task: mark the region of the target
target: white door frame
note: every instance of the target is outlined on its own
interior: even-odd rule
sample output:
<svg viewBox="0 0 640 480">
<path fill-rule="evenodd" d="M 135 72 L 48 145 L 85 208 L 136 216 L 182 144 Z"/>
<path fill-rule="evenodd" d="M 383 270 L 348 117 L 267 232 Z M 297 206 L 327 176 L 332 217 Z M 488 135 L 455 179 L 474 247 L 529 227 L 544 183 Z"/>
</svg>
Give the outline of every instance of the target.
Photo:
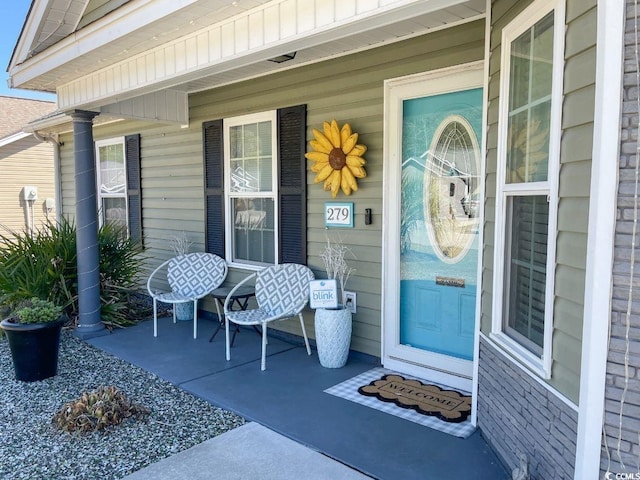
<svg viewBox="0 0 640 480">
<path fill-rule="evenodd" d="M 382 299 L 382 363 L 387 368 L 471 392 L 476 358 L 471 361 L 459 359 L 445 355 L 423 351 L 416 355 L 416 349 L 399 344 L 399 301 L 400 267 L 397 253 L 400 247 L 400 220 L 401 184 L 402 100 L 475 88 L 483 88 L 484 61 L 479 61 L 461 65 L 389 80 L 384 82 L 384 150 L 383 181 L 383 218 Z M 478 299 L 481 294 L 481 284 L 477 289 Z M 482 229 L 483 219 L 482 214 L 479 220 Z M 477 266 L 481 269 L 481 255 Z M 480 319 L 476 313 L 476 323 Z M 482 144 L 481 152 L 485 150 Z"/>
</svg>

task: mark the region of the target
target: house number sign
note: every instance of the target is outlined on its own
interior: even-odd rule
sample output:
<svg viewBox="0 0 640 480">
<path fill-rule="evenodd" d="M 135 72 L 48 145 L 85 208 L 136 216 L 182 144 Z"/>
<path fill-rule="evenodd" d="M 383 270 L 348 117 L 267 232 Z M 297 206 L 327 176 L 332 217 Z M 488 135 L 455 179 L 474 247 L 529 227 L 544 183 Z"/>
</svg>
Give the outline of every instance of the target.
<svg viewBox="0 0 640 480">
<path fill-rule="evenodd" d="M 343 203 L 329 202 L 325 204 L 324 212 L 325 214 L 325 227 L 349 227 L 353 228 L 354 224 L 353 217 L 353 203 L 349 202 Z"/>
</svg>

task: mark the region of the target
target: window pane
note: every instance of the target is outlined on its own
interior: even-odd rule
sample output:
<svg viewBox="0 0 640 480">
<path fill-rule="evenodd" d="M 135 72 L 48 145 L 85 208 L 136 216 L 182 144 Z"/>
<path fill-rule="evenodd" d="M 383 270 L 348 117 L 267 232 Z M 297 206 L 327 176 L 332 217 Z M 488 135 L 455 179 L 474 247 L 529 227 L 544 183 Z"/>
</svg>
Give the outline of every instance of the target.
<svg viewBox="0 0 640 480">
<path fill-rule="evenodd" d="M 243 261 L 251 263 L 275 263 L 274 205 L 273 198 L 233 198 L 232 205 L 234 222 L 233 237 L 233 249 L 234 261 Z"/>
<path fill-rule="evenodd" d="M 256 158 L 258 151 L 257 124 L 245 124 L 242 132 L 244 149 L 243 155 L 246 159 L 246 157 L 251 157 Z"/>
<path fill-rule="evenodd" d="M 259 142 L 258 149 L 259 147 L 258 155 L 263 156 L 271 156 L 272 150 L 272 143 L 271 122 L 259 122 L 258 127 Z"/>
<path fill-rule="evenodd" d="M 121 193 L 125 193 L 125 168 L 123 144 L 116 144 L 99 147 L 98 156 L 99 154 L 100 182 L 99 189 L 101 193 L 105 194 Z"/>
<path fill-rule="evenodd" d="M 553 26 L 554 22 L 553 13 L 551 13 L 534 25 L 533 30 L 531 71 L 531 96 L 533 101 L 543 99 L 551 92 L 553 65 Z"/>
<path fill-rule="evenodd" d="M 267 121 L 230 128 L 230 142 L 231 192 L 269 192 L 273 190 L 272 177 L 272 151 L 271 122 Z"/>
<path fill-rule="evenodd" d="M 513 42 L 511 47 L 510 68 L 510 75 L 509 79 L 510 85 L 509 110 L 512 111 L 527 105 L 529 98 L 529 85 L 531 69 L 530 54 L 531 47 L 530 36 L 530 32 L 527 32 Z"/>
<path fill-rule="evenodd" d="M 505 294 L 506 332 L 536 354 L 541 354 L 544 336 L 545 297 L 549 207 L 546 196 L 511 197 L 508 202 L 508 218 L 511 218 L 511 227 L 507 240 L 507 270 L 505 274 Z"/>
<path fill-rule="evenodd" d="M 546 181 L 548 176 L 549 144 L 553 60 L 553 11 L 511 43 L 510 67 L 507 169 L 506 183 L 512 183 Z"/>
<path fill-rule="evenodd" d="M 121 197 L 117 198 L 103 198 L 102 201 L 103 218 L 106 223 L 108 223 L 125 228 L 127 227 L 127 214 L 125 197 Z"/>
<path fill-rule="evenodd" d="M 507 157 L 507 183 L 520 183 L 546 181 L 548 177 L 550 117 L 552 103 L 548 101 L 537 105 L 529 110 L 518 113 L 510 117 L 508 123 L 509 139 Z"/>
<path fill-rule="evenodd" d="M 235 127 L 231 127 L 229 130 L 230 138 L 230 155 L 231 159 L 242 158 L 243 154 L 242 133 L 242 126 Z"/>
</svg>

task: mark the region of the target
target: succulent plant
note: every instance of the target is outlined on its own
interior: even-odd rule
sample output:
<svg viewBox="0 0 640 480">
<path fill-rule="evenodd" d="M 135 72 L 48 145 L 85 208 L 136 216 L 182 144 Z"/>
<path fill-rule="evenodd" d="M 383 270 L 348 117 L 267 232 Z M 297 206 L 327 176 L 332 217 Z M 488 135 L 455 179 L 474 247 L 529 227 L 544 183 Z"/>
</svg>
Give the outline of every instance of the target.
<svg viewBox="0 0 640 480">
<path fill-rule="evenodd" d="M 114 386 L 101 386 L 97 390 L 83 393 L 80 397 L 65 404 L 53 417 L 52 423 L 61 430 L 69 433 L 74 432 L 85 433 L 102 430 L 108 427 L 120 425 L 125 419 L 132 418 L 142 419 L 149 413 L 149 409 L 133 402 L 121 391 Z"/>
<path fill-rule="evenodd" d="M 62 307 L 58 306 L 51 301 L 35 297 L 22 302 L 18 308 L 14 311 L 11 318 L 18 323 L 30 324 L 37 323 L 46 323 L 55 321 L 59 319 L 63 311 Z"/>
</svg>

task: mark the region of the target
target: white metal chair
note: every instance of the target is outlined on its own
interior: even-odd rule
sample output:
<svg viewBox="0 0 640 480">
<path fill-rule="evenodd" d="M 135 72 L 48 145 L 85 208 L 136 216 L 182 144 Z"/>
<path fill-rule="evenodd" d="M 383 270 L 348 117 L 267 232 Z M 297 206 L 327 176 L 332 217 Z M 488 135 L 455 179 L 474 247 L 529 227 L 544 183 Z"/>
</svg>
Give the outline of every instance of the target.
<svg viewBox="0 0 640 480">
<path fill-rule="evenodd" d="M 193 302 L 194 316 L 193 337 L 197 339 L 197 310 L 198 300 L 204 297 L 217 288 L 224 282 L 227 274 L 227 265 L 225 260 L 213 254 L 201 252 L 196 252 L 172 258 L 164 262 L 153 271 L 149 277 L 147 284 L 147 288 L 153 300 L 154 322 L 154 337 L 157 337 L 157 301 L 173 304 L 173 322 L 176 322 L 175 304 Z M 172 291 L 162 291 L 152 288 L 152 282 L 159 281 L 166 266 L 166 279 Z"/>
<path fill-rule="evenodd" d="M 282 264 L 267 267 L 260 271 L 247 277 L 234 287 L 225 300 L 224 307 L 226 338 L 226 360 L 230 361 L 230 340 L 229 323 L 232 322 L 239 325 L 262 325 L 262 347 L 261 370 L 265 370 L 266 364 L 267 328 L 268 323 L 297 316 L 299 317 L 307 351 L 310 356 L 311 352 L 304 324 L 302 312 L 308 301 L 309 293 L 309 282 L 314 279 L 313 273 L 307 266 L 296 264 Z M 234 311 L 230 310 L 231 299 L 237 289 L 254 278 L 257 308 L 240 311 Z"/>
</svg>

